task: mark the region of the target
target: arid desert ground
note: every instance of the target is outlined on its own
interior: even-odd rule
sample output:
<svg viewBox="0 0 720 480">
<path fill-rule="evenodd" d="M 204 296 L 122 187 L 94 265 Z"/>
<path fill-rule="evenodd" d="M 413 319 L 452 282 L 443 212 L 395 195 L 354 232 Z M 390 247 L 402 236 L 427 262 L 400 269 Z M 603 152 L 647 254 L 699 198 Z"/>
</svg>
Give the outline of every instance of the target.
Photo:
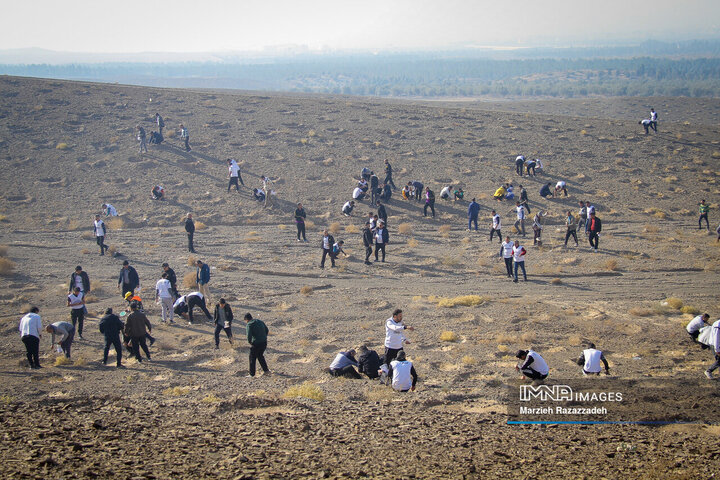
<svg viewBox="0 0 720 480">
<path fill-rule="evenodd" d="M 443 103 L 343 97 L 173 90 L 7 77 L 0 77 L 0 234 L 2 275 L 0 285 L 0 456 L 4 478 L 609 478 L 716 478 L 720 469 L 720 384 L 703 377 L 713 355 L 692 344 L 683 326 L 699 311 L 720 318 L 718 287 L 720 248 L 714 232 L 720 220 L 720 99 L 642 98 Z M 691 422 L 665 425 L 510 425 L 509 392 L 522 383 L 514 369 L 516 349 L 534 347 L 549 363 L 548 383 L 578 380 L 581 370 L 574 362 L 586 342 L 595 342 L 609 359 L 612 375 L 601 380 L 606 387 L 616 381 L 659 391 L 645 396 L 629 422 L 649 418 L 644 405 L 653 404 L 653 420 Z M 193 288 L 181 279 L 193 274 L 182 221 L 189 211 L 198 223 L 195 256 L 212 266 L 211 299 L 227 298 L 235 314 L 233 346 L 224 337 L 215 351 L 211 323 L 163 325 L 152 297 L 164 261 L 177 271 L 182 294 Z M 418 179 L 438 194 L 436 219 L 423 217 L 420 203 L 403 201 L 397 191 L 388 205 L 390 239 L 386 262 L 365 266 L 360 231 L 371 208 L 365 201 L 347 218 L 340 213 L 365 165 L 383 177 L 383 160 L 391 162 L 397 186 Z M 324 372 L 337 352 L 366 344 L 382 353 L 385 319 L 402 307 L 406 323 L 415 327 L 405 350 L 420 375 L 417 391 L 400 395 L 372 380 L 333 379 Z M 105 307 L 123 308 L 116 277 L 125 258 L 139 271 L 144 302 L 156 339 L 150 363 L 125 358 L 126 370 L 101 365 L 103 338 L 96 325 Z M 47 334 L 41 339 L 41 371 L 29 370 L 16 326 L 28 305 L 38 305 L 44 324 L 69 319 L 66 297 L 69 277 L 77 264 L 89 273 L 93 288 L 84 338 L 74 343 L 72 363 L 58 366 Z M 532 246 L 532 232 L 526 237 L 528 281 L 515 284 L 505 276 L 497 240 L 489 241 L 490 210 L 502 215 L 503 233 L 515 238 L 513 204 L 493 201 L 492 192 L 505 181 L 528 188 L 532 212 L 547 211 L 542 246 Z M 583 234 L 578 247 L 563 247 L 565 211 L 577 212 L 580 199 L 592 201 L 603 224 L 599 253 L 592 253 Z M 270 329 L 267 357 L 273 376 L 246 378 L 248 349 L 242 316 L 246 311 L 265 321 Z M 119 209 L 120 218 L 106 218 L 113 255 L 100 256 L 91 233 L 93 217 L 107 201 Z M 149 134 L 157 111 L 166 119 L 166 142 L 139 156 L 133 128 L 141 123 Z M 329 227 L 348 253 L 335 268 L 320 269 L 320 231 Z M 277 196 L 267 209 L 249 196 L 263 174 L 272 177 Z M 544 160 L 544 175 L 519 178 L 513 160 L 519 154 Z M 292 212 L 299 201 L 308 212 L 308 243 L 296 242 Z M 227 193 L 227 158 L 237 159 L 246 187 Z M 544 200 L 538 194 L 543 183 L 566 180 L 570 196 Z M 645 136 L 638 123 L 653 106 L 660 114 L 659 133 Z M 467 231 L 467 201 L 475 196 L 481 205 L 479 232 Z M 447 184 L 463 186 L 466 201 L 440 201 L 440 189 Z M 710 206 L 710 232 L 697 229 L 697 205 L 703 197 Z M 192 152 L 185 152 L 176 131 L 180 122 L 188 127 Z M 166 188 L 166 201 L 151 201 L 150 190 L 157 182 Z M 451 299 L 471 295 L 474 305 L 453 305 Z"/>
</svg>

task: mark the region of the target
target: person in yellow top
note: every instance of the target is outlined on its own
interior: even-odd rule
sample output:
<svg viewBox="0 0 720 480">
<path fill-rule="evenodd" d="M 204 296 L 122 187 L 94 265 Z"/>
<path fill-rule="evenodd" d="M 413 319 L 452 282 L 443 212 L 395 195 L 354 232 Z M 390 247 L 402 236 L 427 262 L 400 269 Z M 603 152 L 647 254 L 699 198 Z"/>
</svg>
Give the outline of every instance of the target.
<svg viewBox="0 0 720 480">
<path fill-rule="evenodd" d="M 703 228 L 701 227 L 701 223 L 704 218 L 706 222 L 706 227 L 709 232 L 709 227 L 708 214 L 710 207 L 706 203 L 704 199 L 700 201 L 699 208 L 699 221 L 698 219 L 699 229 Z"/>
<path fill-rule="evenodd" d="M 407 185 L 405 185 L 401 191 L 403 199 L 405 200 L 409 200 L 411 196 L 410 187 Z"/>
<path fill-rule="evenodd" d="M 495 192 L 494 194 L 494 198 L 498 201 L 502 201 L 507 191 L 505 187 L 505 185 L 501 185 Z"/>
</svg>

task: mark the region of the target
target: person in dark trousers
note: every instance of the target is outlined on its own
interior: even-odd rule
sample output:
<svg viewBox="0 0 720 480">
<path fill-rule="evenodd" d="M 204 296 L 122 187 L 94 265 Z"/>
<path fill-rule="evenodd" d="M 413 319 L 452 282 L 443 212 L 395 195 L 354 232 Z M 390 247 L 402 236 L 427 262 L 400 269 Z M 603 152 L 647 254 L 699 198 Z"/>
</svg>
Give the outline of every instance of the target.
<svg viewBox="0 0 720 480">
<path fill-rule="evenodd" d="M 391 184 L 385 183 L 382 185 L 382 189 L 380 195 L 380 199 L 386 203 L 388 203 L 390 200 L 392 196 L 392 189 L 390 185 Z"/>
<path fill-rule="evenodd" d="M 52 335 L 51 348 L 58 344 L 67 359 L 71 358 L 71 347 L 74 339 L 76 328 L 69 322 L 60 321 L 47 326 L 46 331 Z M 56 335 L 60 335 L 60 339 L 56 341 Z"/>
<path fill-rule="evenodd" d="M 553 194 L 550 188 L 552 184 L 551 183 L 547 183 L 541 187 L 539 194 L 543 198 L 551 197 Z"/>
<path fill-rule="evenodd" d="M 162 138 L 162 132 L 165 125 L 164 121 L 162 117 L 159 113 L 155 114 L 156 123 L 158 127 L 159 131 L 159 134 Z"/>
<path fill-rule="evenodd" d="M 531 159 L 525 162 L 526 172 L 528 176 L 536 176 L 535 167 L 536 169 L 536 161 Z"/>
<path fill-rule="evenodd" d="M 400 351 L 395 359 L 388 364 L 388 377 L 391 383 L 392 388 L 396 391 L 401 392 L 415 391 L 416 385 L 418 378 L 417 374 L 412 363 L 406 359 L 406 355 L 404 351 Z"/>
<path fill-rule="evenodd" d="M 433 219 L 435 216 L 435 211 L 434 207 L 435 201 L 435 196 L 434 192 L 429 188 L 431 187 L 426 187 L 425 196 L 424 216 L 427 216 L 427 212 L 428 206 L 431 210 Z"/>
<path fill-rule="evenodd" d="M 148 360 L 151 359 L 149 350 L 145 340 L 146 334 L 152 331 L 152 327 L 145 314 L 139 311 L 137 303 L 131 304 L 131 313 L 127 317 L 124 333 L 131 344 L 132 355 L 136 358 L 138 362 L 142 362 L 140 351 L 141 347 Z"/>
<path fill-rule="evenodd" d="M 147 153 L 148 151 L 146 141 L 146 133 L 143 127 L 137 124 L 136 128 L 138 133 L 137 134 L 137 139 L 139 143 L 139 153 L 142 154 L 143 152 Z"/>
<path fill-rule="evenodd" d="M 595 213 L 592 212 L 588 221 L 589 242 L 592 249 L 596 252 L 598 251 L 599 239 L 599 235 L 602 229 L 602 223 L 600 219 L 596 217 Z"/>
<path fill-rule="evenodd" d="M 523 175 L 524 166 L 525 162 L 525 157 L 522 155 L 520 155 L 516 157 L 515 166 L 516 164 L 516 173 L 517 175 L 522 177 Z"/>
<path fill-rule="evenodd" d="M 170 268 L 168 263 L 162 263 L 163 272 L 167 274 L 167 279 L 171 285 L 171 290 L 173 294 L 174 298 L 178 298 L 180 296 L 177 287 L 177 278 L 176 274 L 172 268 Z"/>
<path fill-rule="evenodd" d="M 174 313 L 184 318 L 188 319 L 189 324 L 193 324 L 193 311 L 195 307 L 200 308 L 206 316 L 209 321 L 213 318 L 207 308 L 205 299 L 201 292 L 195 291 L 178 298 L 173 305 L 173 309 Z"/>
<path fill-rule="evenodd" d="M 246 329 L 248 342 L 251 346 L 249 356 L 249 373 L 248 377 L 254 377 L 256 372 L 256 361 L 259 362 L 265 376 L 270 374 L 264 355 L 267 345 L 267 336 L 269 332 L 268 328 L 265 323 L 258 319 L 254 319 L 249 312 L 243 318 L 247 322 Z"/>
<path fill-rule="evenodd" d="M 650 116 L 651 128 L 655 131 L 653 132 L 657 133 L 657 120 L 658 116 L 656 111 L 652 107 L 650 110 Z"/>
<path fill-rule="evenodd" d="M 527 277 L 525 265 L 525 256 L 527 252 L 525 248 L 521 245 L 518 240 L 515 240 L 513 247 L 514 271 L 514 282 L 517 283 L 518 281 L 518 271 L 519 267 L 522 270 L 524 281 L 527 281 Z"/>
<path fill-rule="evenodd" d="M 413 181 L 408 183 L 408 185 L 412 187 L 414 193 L 414 197 L 416 201 L 420 201 L 422 198 L 424 191 L 424 186 L 421 182 L 417 181 Z"/>
<path fill-rule="evenodd" d="M 215 307 L 213 318 L 215 325 L 214 337 L 215 341 L 215 349 L 219 349 L 220 336 L 220 332 L 224 330 L 230 344 L 233 345 L 232 326 L 233 314 L 230 306 L 224 298 L 220 298 L 219 302 Z"/>
<path fill-rule="evenodd" d="M 335 263 L 334 257 L 332 255 L 332 248 L 335 242 L 334 237 L 330 234 L 326 228 L 323 232 L 323 236 L 321 240 L 322 256 L 320 266 L 321 269 L 324 269 L 325 261 L 329 254 L 331 262 L 331 266 L 334 267 Z"/>
<path fill-rule="evenodd" d="M 350 349 L 346 352 L 339 352 L 335 357 L 328 370 L 331 375 L 335 377 L 343 377 L 355 379 L 362 379 L 361 375 L 353 368 L 359 366 L 355 358 L 355 350 Z"/>
<path fill-rule="evenodd" d="M 196 253 L 194 247 L 194 239 L 195 225 L 191 213 L 188 213 L 185 222 L 185 230 L 187 234 L 188 240 L 188 251 L 192 253 Z"/>
<path fill-rule="evenodd" d="M 184 142 L 185 151 L 187 152 L 191 151 L 191 149 L 189 145 L 189 134 L 187 128 L 185 128 L 183 124 L 179 124 L 180 132 L 180 137 Z"/>
<path fill-rule="evenodd" d="M 124 260 L 122 265 L 123 265 L 118 278 L 118 288 L 121 289 L 123 299 L 128 292 L 133 293 L 140 284 L 139 277 L 134 267 L 130 266 L 128 260 Z"/>
<path fill-rule="evenodd" d="M 491 213 L 492 215 L 491 227 L 490 236 L 490 241 L 492 242 L 494 234 L 497 234 L 498 240 L 502 244 L 501 223 L 501 219 L 494 209 Z"/>
<path fill-rule="evenodd" d="M 543 358 L 536 352 L 530 349 L 531 350 L 520 350 L 516 353 L 516 357 L 523 362 L 519 364 L 514 367 L 526 377 L 532 380 L 544 380 L 549 375 L 549 369 L 547 364 Z"/>
<path fill-rule="evenodd" d="M 122 344 L 120 338 L 120 332 L 124 330 L 124 325 L 118 316 L 114 314 L 112 308 L 107 308 L 105 314 L 101 319 L 99 325 L 99 331 L 104 335 L 105 343 L 103 354 L 103 365 L 107 364 L 109 351 L 111 344 L 114 348 L 116 353 L 116 362 L 117 368 L 123 368 L 122 361 Z"/>
<path fill-rule="evenodd" d="M 513 253 L 514 243 L 507 235 L 505 241 L 501 245 L 500 253 L 500 257 L 503 258 L 505 264 L 508 277 L 513 278 Z"/>
<path fill-rule="evenodd" d="M 100 217 L 100 215 L 95 215 L 93 230 L 93 234 L 95 235 L 97 245 L 100 247 L 100 255 L 104 256 L 109 247 L 104 244 L 105 237 L 107 232 L 106 226 L 104 222 Z"/>
<path fill-rule="evenodd" d="M 367 346 L 363 345 L 359 349 L 359 355 L 357 360 L 359 373 L 364 374 L 371 379 L 379 378 L 378 370 L 379 371 L 381 362 L 379 356 L 376 351 L 368 349 Z"/>
<path fill-rule="evenodd" d="M 389 242 L 389 234 L 387 229 L 383 221 L 379 219 L 378 226 L 375 231 L 374 235 L 375 245 L 375 249 L 374 253 L 375 257 L 375 261 L 378 261 L 378 255 L 381 250 L 382 254 L 382 262 L 385 262 L 386 252 L 386 246 Z"/>
<path fill-rule="evenodd" d="M 648 119 L 644 119 L 640 121 L 639 120 L 638 124 L 641 124 L 643 127 L 646 135 L 649 134 L 649 129 L 652 124 L 652 122 Z"/>
<path fill-rule="evenodd" d="M 239 194 L 239 186 L 238 182 L 244 185 L 240 173 L 240 168 L 236 161 L 232 159 L 227 160 L 228 165 L 229 177 L 229 181 L 228 185 L 227 192 L 230 192 L 231 187 L 234 185 Z"/>
<path fill-rule="evenodd" d="M 84 321 L 85 307 L 85 298 L 79 287 L 74 287 L 73 292 L 68 295 L 67 300 L 67 305 L 71 310 L 71 319 L 73 327 L 77 328 L 79 338 L 82 339 L 82 334 Z"/>
<path fill-rule="evenodd" d="M 604 366 L 606 375 L 610 375 L 609 369 L 609 365 L 602 351 L 596 349 L 595 343 L 589 343 L 587 349 L 585 349 L 579 357 L 576 362 L 578 365 L 583 367 L 583 375 L 600 375 L 601 371 L 601 362 Z"/>
<path fill-rule="evenodd" d="M 393 313 L 391 317 L 386 320 L 386 335 L 384 344 L 385 348 L 385 364 L 389 365 L 392 360 L 395 359 L 398 353 L 403 350 L 404 344 L 409 344 L 411 343 L 404 335 L 405 330 L 413 331 L 414 327 L 403 324 L 403 313 L 401 309 L 396 309 Z"/>
<path fill-rule="evenodd" d="M 387 226 L 387 218 L 388 218 L 385 206 L 379 201 L 377 201 L 378 210 L 377 211 L 378 216 L 380 220 L 382 220 Z"/>
<path fill-rule="evenodd" d="M 296 224 L 297 232 L 297 242 L 301 241 L 301 235 L 302 237 L 302 241 L 307 242 L 305 233 L 305 225 L 306 213 L 303 207 L 302 203 L 298 203 L 294 215 Z"/>
<path fill-rule="evenodd" d="M 393 181 L 392 176 L 392 168 L 387 159 L 384 161 L 385 165 L 385 178 L 383 183 L 384 183 L 391 186 L 393 190 L 397 189 Z"/>
<path fill-rule="evenodd" d="M 75 269 L 75 271 L 71 274 L 69 284 L 68 290 L 68 294 L 72 293 L 75 287 L 79 288 L 81 293 L 84 295 L 89 294 L 91 286 L 88 274 L 84 270 L 83 272 L 82 266 L 78 265 Z"/>
<path fill-rule="evenodd" d="M 702 199 L 699 205 L 699 217 L 698 221 L 699 229 L 702 229 L 701 223 L 703 219 L 706 221 L 706 227 L 709 232 L 709 223 L 708 216 L 710 207 L 706 203 L 704 199 Z"/>
<path fill-rule="evenodd" d="M 519 185 L 520 191 L 519 197 L 520 201 L 520 203 L 525 209 L 527 214 L 531 214 L 531 210 L 530 210 L 528 197 L 527 190 L 522 186 L 524 185 Z"/>
<path fill-rule="evenodd" d="M 207 301 L 210 301 L 210 297 L 209 282 L 211 277 L 210 266 L 200 260 L 196 260 L 196 282 L 198 286 L 198 290 L 200 291 Z"/>
<path fill-rule="evenodd" d="M 572 236 L 575 242 L 575 246 L 578 247 L 577 228 L 577 220 L 572 214 L 570 210 L 567 211 L 567 216 L 565 221 L 567 229 L 564 242 L 564 246 L 567 247 L 568 240 Z"/>
<path fill-rule="evenodd" d="M 580 209 L 578 212 L 578 227 L 579 229 L 584 231 L 586 226 L 587 220 L 588 215 L 587 208 L 584 201 L 580 201 L 579 203 Z"/>
<path fill-rule="evenodd" d="M 31 369 L 37 369 L 41 368 L 39 361 L 39 345 L 42 334 L 42 323 L 38 307 L 33 306 L 27 314 L 20 320 L 19 328 L 21 339 L 26 349 L 26 354 L 29 365 Z"/>
<path fill-rule="evenodd" d="M 379 188 L 379 179 L 375 173 L 371 171 L 370 181 L 371 203 L 371 205 L 375 205 L 378 199 L 381 192 Z"/>
<path fill-rule="evenodd" d="M 338 257 L 341 252 L 345 257 L 349 256 L 344 252 L 343 248 L 344 242 L 343 240 L 339 240 L 339 241 L 333 244 L 332 250 L 330 255 L 332 260 L 336 260 Z M 333 268 L 336 265 L 332 264 Z"/>
<path fill-rule="evenodd" d="M 364 260 L 365 265 L 371 265 L 369 258 L 373 251 L 373 244 L 374 242 L 373 237 L 373 233 L 370 227 L 370 222 L 366 222 L 365 226 L 363 230 L 363 244 L 365 248 L 365 262 Z"/>
<path fill-rule="evenodd" d="M 480 205 L 477 203 L 474 197 L 468 207 L 468 213 L 467 211 L 468 219 L 468 229 L 470 232 L 473 222 L 475 227 L 475 231 L 479 230 L 478 229 L 478 217 L 480 209 Z"/>
</svg>

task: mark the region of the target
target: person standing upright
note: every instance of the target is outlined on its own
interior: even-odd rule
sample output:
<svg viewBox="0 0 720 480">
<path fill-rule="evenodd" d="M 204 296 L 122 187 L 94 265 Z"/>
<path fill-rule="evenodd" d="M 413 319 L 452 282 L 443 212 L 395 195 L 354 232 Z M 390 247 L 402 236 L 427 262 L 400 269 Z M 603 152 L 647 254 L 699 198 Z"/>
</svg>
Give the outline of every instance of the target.
<svg viewBox="0 0 720 480">
<path fill-rule="evenodd" d="M 186 217 L 185 224 L 185 230 L 187 234 L 188 240 L 188 251 L 191 253 L 196 253 L 194 247 L 194 240 L 195 224 L 192 218 L 192 214 L 188 213 Z"/>
<path fill-rule="evenodd" d="M 302 203 L 298 203 L 294 215 L 296 224 L 297 232 L 297 241 L 300 242 L 301 240 L 301 234 L 302 236 L 302 241 L 307 242 L 306 238 L 305 221 L 306 217 L 306 213 L 303 207 Z"/>
<path fill-rule="evenodd" d="M 162 320 L 165 323 L 174 323 L 173 318 L 173 306 L 174 300 L 171 281 L 170 283 L 167 272 L 163 272 L 160 280 L 157 281 L 156 286 L 156 302 L 161 302 Z"/>
<path fill-rule="evenodd" d="M 701 223 L 703 219 L 706 221 L 706 227 L 709 232 L 709 223 L 708 216 L 710 207 L 706 203 L 705 199 L 702 199 L 699 205 L 699 217 L 698 221 L 699 229 L 702 229 Z"/>
<path fill-rule="evenodd" d="M 658 117 L 657 112 L 653 109 L 655 108 L 651 108 L 650 111 L 650 127 L 655 131 L 653 132 L 657 133 L 657 121 Z"/>
<path fill-rule="evenodd" d="M 384 222 L 387 226 L 387 220 L 388 218 L 386 209 L 384 205 L 379 200 L 377 201 L 378 211 L 377 209 L 378 218 Z"/>
<path fill-rule="evenodd" d="M 527 276 L 525 266 L 525 261 L 526 249 L 522 246 L 520 244 L 518 240 L 515 240 L 512 252 L 513 253 L 514 267 L 514 282 L 517 283 L 518 281 L 518 268 L 522 269 L 524 281 L 527 281 Z"/>
<path fill-rule="evenodd" d="M 580 209 L 578 212 L 578 229 L 585 230 L 588 215 L 587 208 L 585 205 L 584 201 L 580 201 L 579 203 Z"/>
<path fill-rule="evenodd" d="M 104 242 L 107 230 L 106 226 L 104 222 L 100 217 L 100 215 L 95 215 L 94 225 L 93 232 L 96 238 L 96 242 L 100 248 L 100 256 L 104 256 L 105 252 L 110 248 L 104 244 Z"/>
<path fill-rule="evenodd" d="M 503 258 L 505 264 L 508 277 L 513 278 L 513 269 L 512 271 L 513 263 L 513 254 L 514 242 L 512 242 L 509 236 L 506 236 L 505 242 L 502 242 L 500 252 L 500 257 Z"/>
<path fill-rule="evenodd" d="M 389 366 L 391 361 L 397 357 L 398 352 L 403 351 L 403 345 L 412 343 L 404 335 L 405 330 L 413 331 L 414 327 L 403 324 L 403 311 L 400 309 L 396 309 L 393 313 L 391 317 L 387 319 L 385 325 L 386 335 L 384 344 L 385 348 L 385 364 Z"/>
<path fill-rule="evenodd" d="M 249 356 L 249 373 L 248 377 L 254 377 L 256 370 L 256 361 L 260 363 L 264 375 L 269 375 L 270 372 L 264 357 L 264 352 L 267 347 L 267 337 L 269 330 L 265 323 L 258 319 L 254 319 L 249 312 L 243 317 L 247 324 L 246 329 L 247 338 L 248 342 L 251 346 Z"/>
<path fill-rule="evenodd" d="M 590 217 L 588 220 L 588 224 L 589 240 L 591 248 L 596 252 L 598 251 L 599 241 L 599 235 L 602 229 L 602 223 L 600 219 L 596 217 L 594 210 L 590 215 Z"/>
<path fill-rule="evenodd" d="M 209 265 L 205 264 L 200 260 L 196 260 L 196 281 L 198 286 L 198 290 L 201 292 L 208 302 L 210 302 L 210 298 L 209 283 L 211 275 Z"/>
<path fill-rule="evenodd" d="M 467 216 L 468 214 L 468 231 L 471 231 L 473 222 L 474 224 L 476 232 L 478 229 L 478 217 L 480 209 L 479 203 L 477 203 L 475 198 L 473 198 L 468 207 Z"/>
<path fill-rule="evenodd" d="M 363 244 L 365 248 L 365 262 L 364 260 L 365 265 L 371 265 L 369 258 L 373 251 L 373 233 L 370 227 L 370 222 L 366 222 L 363 231 Z"/>
<path fill-rule="evenodd" d="M 103 364 L 106 365 L 109 353 L 110 346 L 113 345 L 116 353 L 116 362 L 117 368 L 123 368 L 122 361 L 122 344 L 120 338 L 120 332 L 124 330 L 124 325 L 118 316 L 114 314 L 112 308 L 108 308 L 99 323 L 99 330 L 104 335 L 105 343 L 103 354 Z"/>
<path fill-rule="evenodd" d="M 564 242 L 564 246 L 567 247 L 567 243 L 571 235 L 574 239 L 576 248 L 578 246 L 577 229 L 577 222 L 576 218 L 572 215 L 570 210 L 568 210 L 567 215 L 565 221 L 566 225 L 566 229 L 567 229 Z"/>
<path fill-rule="evenodd" d="M 332 248 L 335 242 L 334 237 L 330 234 L 326 228 L 323 232 L 323 236 L 321 240 L 322 256 L 320 266 L 321 269 L 325 269 L 324 268 L 325 261 L 327 256 L 330 256 L 331 262 L 331 266 L 334 267 L 335 263 L 334 257 L 332 254 Z"/>
<path fill-rule="evenodd" d="M 83 339 L 82 333 L 84 320 L 85 306 L 85 301 L 84 296 L 79 287 L 74 287 L 72 293 L 67 296 L 67 305 L 71 310 L 71 319 L 73 327 L 76 328 L 80 339 Z"/>
<path fill-rule="evenodd" d="M 131 344 L 132 353 L 138 362 L 142 362 L 140 351 L 141 347 L 149 361 L 151 359 L 149 350 L 145 340 L 147 333 L 151 332 L 152 327 L 149 321 L 143 312 L 139 311 L 137 303 L 130 304 L 131 312 L 127 317 L 124 334 L 128 337 Z"/>
<path fill-rule="evenodd" d="M 435 195 L 428 185 L 425 191 L 425 205 L 423 210 L 424 214 L 423 216 L 427 216 L 427 212 L 428 206 L 431 210 L 433 219 L 435 216 L 435 210 L 434 206 L 435 202 Z"/>
<path fill-rule="evenodd" d="M 502 243 L 501 224 L 501 217 L 497 214 L 495 210 L 492 210 L 492 221 L 490 235 L 490 241 L 492 242 L 494 234 L 497 234 L 498 239 L 500 243 Z"/>
<path fill-rule="evenodd" d="M 175 299 L 180 296 L 177 290 L 177 277 L 173 269 L 169 267 L 169 263 L 162 263 L 163 272 L 167 274 L 167 279 L 171 285 L 171 291 Z"/>
<path fill-rule="evenodd" d="M 522 155 L 520 155 L 516 157 L 515 163 L 516 169 L 516 173 L 517 175 L 522 177 L 523 175 L 524 168 L 525 164 L 525 157 Z"/>
<path fill-rule="evenodd" d="M 526 234 L 525 227 L 525 208 L 520 202 L 516 202 L 515 210 L 517 215 L 517 219 L 514 225 L 516 229 L 517 233 L 522 234 L 523 238 Z"/>
<path fill-rule="evenodd" d="M 520 200 L 520 204 L 525 208 L 527 215 L 531 214 L 531 210 L 529 204 L 528 196 L 527 191 L 523 186 L 524 185 L 519 185 L 520 191 L 519 196 Z"/>
<path fill-rule="evenodd" d="M 75 287 L 79 288 L 81 293 L 84 295 L 89 294 L 91 286 L 89 277 L 87 273 L 83 271 L 82 266 L 78 265 L 75 270 L 71 275 L 68 290 L 68 294 L 72 293 Z"/>
<path fill-rule="evenodd" d="M 146 133 L 144 129 L 139 123 L 136 127 L 137 131 L 137 139 L 139 143 L 139 153 L 142 154 L 143 152 L 147 153 L 148 151 L 146 143 Z"/>
<path fill-rule="evenodd" d="M 386 251 L 386 246 L 389 242 L 389 234 L 387 229 L 383 221 L 379 219 L 378 225 L 375 231 L 374 237 L 375 241 L 375 261 L 378 261 L 378 254 L 381 250 L 382 254 L 382 262 L 385 263 Z"/>
<path fill-rule="evenodd" d="M 121 291 L 124 299 L 128 292 L 133 293 L 140 285 L 139 277 L 134 267 L 130 266 L 128 260 L 125 260 L 118 278 L 118 287 Z"/>
<path fill-rule="evenodd" d="M 166 126 L 162 117 L 159 113 L 156 113 L 155 116 L 156 123 L 158 127 L 160 137 L 161 136 L 162 137 L 163 128 Z"/>
<path fill-rule="evenodd" d="M 373 170 L 370 177 L 370 190 L 371 206 L 376 204 L 380 194 L 379 183 L 379 179 Z"/>
<path fill-rule="evenodd" d="M 397 189 L 393 181 L 392 176 L 392 168 L 388 160 L 387 159 L 383 162 L 385 163 L 385 178 L 383 183 L 391 186 L 392 189 L 395 190 Z"/>
<path fill-rule="evenodd" d="M 219 349 L 220 336 L 220 332 L 224 330 L 230 344 L 233 345 L 232 325 L 233 317 L 233 313 L 231 308 L 224 298 L 220 298 L 219 302 L 215 307 L 213 319 L 215 324 L 214 338 L 215 342 L 215 349 Z"/>
<path fill-rule="evenodd" d="M 229 181 L 227 191 L 229 193 L 232 186 L 234 185 L 239 194 L 239 188 L 238 181 L 245 186 L 240 175 L 240 167 L 234 159 L 227 159 L 229 175 Z"/>
<path fill-rule="evenodd" d="M 179 125 L 180 131 L 180 138 L 184 140 L 184 145 L 186 153 L 187 152 L 191 151 L 191 149 L 189 145 L 189 134 L 187 128 L 182 124 Z"/>
<path fill-rule="evenodd" d="M 19 330 L 23 344 L 25 345 L 28 362 L 31 369 L 37 369 L 41 368 L 39 360 L 39 345 L 42 334 L 42 323 L 38 307 L 33 306 L 27 314 L 22 317 L 19 326 Z"/>
</svg>

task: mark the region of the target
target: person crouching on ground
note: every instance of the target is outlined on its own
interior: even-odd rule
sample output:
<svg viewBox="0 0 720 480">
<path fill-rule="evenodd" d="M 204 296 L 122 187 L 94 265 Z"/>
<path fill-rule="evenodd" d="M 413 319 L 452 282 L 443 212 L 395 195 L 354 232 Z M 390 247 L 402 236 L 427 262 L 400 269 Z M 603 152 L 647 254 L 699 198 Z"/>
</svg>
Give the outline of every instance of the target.
<svg viewBox="0 0 720 480">
<path fill-rule="evenodd" d="M 549 373 L 549 367 L 543 358 L 536 352 L 531 349 L 529 350 L 519 350 L 515 356 L 523 363 L 518 363 L 515 368 L 523 374 L 524 378 L 540 381 L 546 379 Z"/>
<path fill-rule="evenodd" d="M 343 377 L 355 379 L 362 379 L 361 375 L 353 368 L 359 366 L 355 358 L 355 350 L 351 349 L 346 352 L 339 352 L 335 357 L 328 370 L 331 375 L 335 377 Z"/>
<path fill-rule="evenodd" d="M 388 376 L 391 380 L 391 385 L 394 390 L 400 392 L 415 391 L 417 381 L 418 377 L 416 372 L 412 363 L 406 359 L 406 355 L 404 351 L 400 351 L 395 359 L 391 361 L 389 365 Z"/>
</svg>

